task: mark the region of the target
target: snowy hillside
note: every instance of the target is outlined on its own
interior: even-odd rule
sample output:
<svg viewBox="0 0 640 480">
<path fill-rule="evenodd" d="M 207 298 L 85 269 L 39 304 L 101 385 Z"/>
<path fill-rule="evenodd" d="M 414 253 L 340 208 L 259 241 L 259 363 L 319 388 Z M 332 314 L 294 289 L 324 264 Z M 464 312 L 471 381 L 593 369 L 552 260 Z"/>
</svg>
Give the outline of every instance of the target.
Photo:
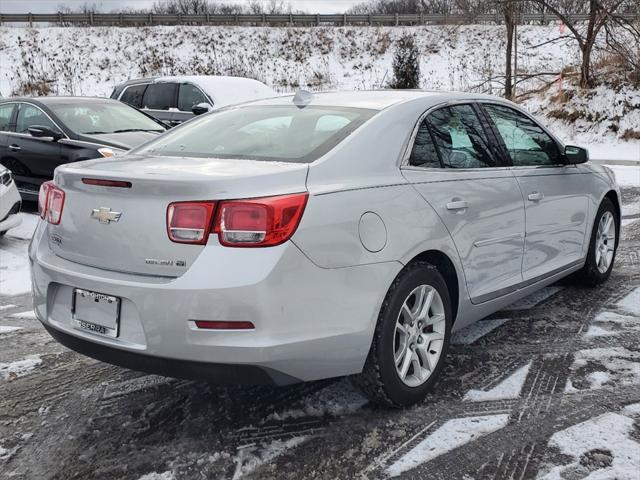
<svg viewBox="0 0 640 480">
<path fill-rule="evenodd" d="M 314 90 L 379 88 L 389 82 L 395 41 L 406 31 L 414 33 L 421 52 L 422 87 L 428 89 L 465 90 L 499 93 L 501 86 L 494 78 L 503 74 L 504 28 L 496 25 L 471 25 L 467 26 L 299 28 L 213 27 L 65 28 L 53 27 L 36 29 L 0 27 L 0 93 L 8 96 L 29 81 L 48 81 L 53 94 L 109 95 L 114 85 L 130 78 L 163 74 L 222 74 L 246 76 L 259 79 L 284 92 L 302 87 Z M 546 116 L 565 139 L 585 144 L 633 139 L 640 135 L 640 92 L 633 90 L 595 92 L 596 102 L 581 95 L 558 95 L 568 84 L 567 80 L 552 85 L 545 93 L 527 102 L 530 111 Z M 559 36 L 559 25 L 521 27 L 518 66 L 520 72 L 558 72 L 577 63 L 580 53 L 573 42 L 544 43 Z M 640 158 L 640 140 L 630 143 L 631 155 Z M 538 78 L 535 82 L 554 80 L 554 76 Z M 577 110 L 573 115 L 563 115 L 566 110 Z M 532 88 L 540 85 L 531 83 L 520 88 Z M 597 114 L 589 115 L 592 108 L 597 108 Z"/>
</svg>

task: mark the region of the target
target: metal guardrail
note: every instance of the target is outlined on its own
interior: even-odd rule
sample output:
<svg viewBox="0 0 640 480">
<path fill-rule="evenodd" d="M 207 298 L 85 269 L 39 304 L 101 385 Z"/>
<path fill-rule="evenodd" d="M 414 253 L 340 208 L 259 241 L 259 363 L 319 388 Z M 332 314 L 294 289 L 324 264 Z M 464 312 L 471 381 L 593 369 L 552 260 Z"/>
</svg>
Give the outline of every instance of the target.
<svg viewBox="0 0 640 480">
<path fill-rule="evenodd" d="M 233 15 L 201 14 L 194 15 L 184 14 L 118 13 L 90 13 L 63 13 L 41 14 L 24 13 L 14 14 L 0 13 L 0 24 L 5 23 L 53 23 L 61 26 L 76 25 L 110 25 L 114 26 L 169 25 L 270 25 L 278 26 L 289 25 L 317 26 L 322 25 L 413 25 L 436 24 L 493 23 L 503 23 L 503 16 L 499 13 L 494 14 L 466 15 L 394 14 L 376 15 L 341 14 L 237 14 Z M 538 14 L 520 14 L 520 23 L 547 22 L 557 19 L 552 13 Z M 635 13 L 626 13 L 619 16 L 631 21 L 640 19 L 640 11 Z M 588 14 L 569 14 L 569 18 L 574 21 L 588 20 Z"/>
</svg>

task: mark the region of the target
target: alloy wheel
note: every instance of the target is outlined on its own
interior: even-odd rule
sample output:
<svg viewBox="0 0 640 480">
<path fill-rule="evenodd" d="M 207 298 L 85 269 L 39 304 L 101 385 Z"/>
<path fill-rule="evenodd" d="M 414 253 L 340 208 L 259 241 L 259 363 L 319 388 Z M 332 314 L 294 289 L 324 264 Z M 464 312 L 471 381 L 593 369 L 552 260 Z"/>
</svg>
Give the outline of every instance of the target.
<svg viewBox="0 0 640 480">
<path fill-rule="evenodd" d="M 602 216 L 598 225 L 597 236 L 595 244 L 595 262 L 599 272 L 602 273 L 606 273 L 611 265 L 614 256 L 616 229 L 615 220 L 612 213 L 607 210 Z"/>
<path fill-rule="evenodd" d="M 437 290 L 429 285 L 421 285 L 416 288 L 408 295 L 403 304 L 397 319 L 394 334 L 394 359 L 397 373 L 404 384 L 411 387 L 417 387 L 426 382 L 438 364 L 443 349 L 446 330 L 445 312 L 443 302 Z"/>
</svg>

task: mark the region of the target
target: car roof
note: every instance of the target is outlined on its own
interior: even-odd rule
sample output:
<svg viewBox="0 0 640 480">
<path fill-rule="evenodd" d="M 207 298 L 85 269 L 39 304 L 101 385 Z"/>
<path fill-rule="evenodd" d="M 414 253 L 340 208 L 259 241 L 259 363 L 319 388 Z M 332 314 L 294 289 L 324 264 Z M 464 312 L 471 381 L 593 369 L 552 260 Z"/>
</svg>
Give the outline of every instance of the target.
<svg viewBox="0 0 640 480">
<path fill-rule="evenodd" d="M 362 108 L 378 110 L 382 110 L 397 104 L 415 101 L 434 105 L 448 101 L 456 101 L 486 99 L 501 100 L 497 97 L 480 94 L 473 94 L 461 92 L 429 91 L 423 90 L 364 90 L 311 93 L 309 105 L 355 108 Z M 295 95 L 288 95 L 252 102 L 252 104 L 275 105 L 290 105 Z"/>
<path fill-rule="evenodd" d="M 30 102 L 47 106 L 59 104 L 77 104 L 100 103 L 113 103 L 118 101 L 112 99 L 100 97 L 90 97 L 68 96 L 45 96 L 43 97 L 18 97 L 3 99 L 2 102 Z"/>
</svg>

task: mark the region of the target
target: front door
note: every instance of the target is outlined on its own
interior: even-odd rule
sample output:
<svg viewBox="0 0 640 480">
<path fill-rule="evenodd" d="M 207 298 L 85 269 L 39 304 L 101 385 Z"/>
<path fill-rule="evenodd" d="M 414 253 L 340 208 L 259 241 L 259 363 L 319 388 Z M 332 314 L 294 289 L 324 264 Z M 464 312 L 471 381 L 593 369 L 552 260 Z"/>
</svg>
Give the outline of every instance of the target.
<svg viewBox="0 0 640 480">
<path fill-rule="evenodd" d="M 53 169 L 59 164 L 60 152 L 60 144 L 51 138 L 37 138 L 30 135 L 28 129 L 33 126 L 45 126 L 57 131 L 61 131 L 46 114 L 37 106 L 25 103 L 20 103 L 16 120 L 15 133 L 7 133 L 7 145 L 8 153 L 19 167 L 14 173 L 20 192 L 34 195 L 38 194 L 39 187 L 43 180 L 51 179 Z"/>
<path fill-rule="evenodd" d="M 522 269 L 524 281 L 529 281 L 562 270 L 579 262 L 582 258 L 588 220 L 588 198 L 585 192 L 588 170 L 581 166 L 564 164 L 558 143 L 532 119 L 523 113 L 504 105 L 485 103 L 483 107 L 494 124 L 497 132 L 512 160 L 514 174 L 522 191 L 525 203 L 526 223 L 525 249 Z"/>
<path fill-rule="evenodd" d="M 515 290 L 522 281 L 521 269 L 524 241 L 524 228 L 525 224 L 523 198 L 515 178 L 496 150 L 472 105 L 462 104 L 442 108 L 430 113 L 419 127 L 413 147 L 408 167 L 403 167 L 403 174 L 440 217 L 451 234 L 461 259 L 468 291 L 473 303 L 482 303 Z"/>
</svg>

